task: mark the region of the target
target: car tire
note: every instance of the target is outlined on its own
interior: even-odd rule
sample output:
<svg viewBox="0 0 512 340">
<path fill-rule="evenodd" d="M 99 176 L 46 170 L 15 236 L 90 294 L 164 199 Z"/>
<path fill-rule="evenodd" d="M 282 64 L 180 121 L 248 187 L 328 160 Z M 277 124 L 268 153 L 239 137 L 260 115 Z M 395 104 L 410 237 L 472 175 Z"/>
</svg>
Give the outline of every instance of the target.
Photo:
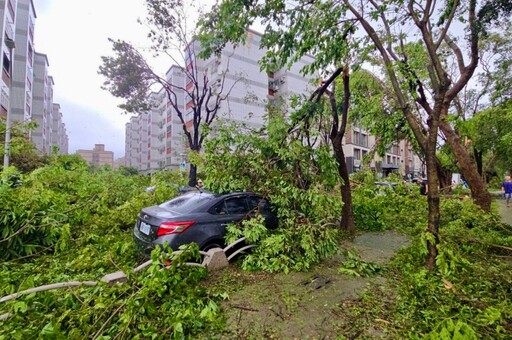
<svg viewBox="0 0 512 340">
<path fill-rule="evenodd" d="M 224 247 L 220 242 L 216 241 L 213 241 L 208 243 L 204 246 L 203 246 L 201 250 L 205 252 L 209 251 L 210 249 L 219 248 L 223 249 Z"/>
</svg>

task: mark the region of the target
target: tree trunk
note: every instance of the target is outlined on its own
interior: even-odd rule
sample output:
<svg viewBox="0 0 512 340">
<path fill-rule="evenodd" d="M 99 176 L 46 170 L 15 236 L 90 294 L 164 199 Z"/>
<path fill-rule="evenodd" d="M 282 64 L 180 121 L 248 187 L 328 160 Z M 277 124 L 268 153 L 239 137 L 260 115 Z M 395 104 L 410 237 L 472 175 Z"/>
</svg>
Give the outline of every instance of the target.
<svg viewBox="0 0 512 340">
<path fill-rule="evenodd" d="M 436 158 L 437 167 L 436 165 L 438 176 L 439 184 L 440 188 L 441 188 L 448 192 L 451 192 L 452 178 L 452 171 L 443 168 L 440 163 L 438 159 Z"/>
<path fill-rule="evenodd" d="M 196 186 L 197 182 L 197 166 L 193 164 L 190 164 L 189 176 L 189 180 L 188 184 L 191 188 L 192 187 Z"/>
<path fill-rule="evenodd" d="M 428 181 L 428 192 L 427 196 L 428 204 L 428 221 L 427 232 L 428 230 L 427 247 L 428 254 L 425 264 L 426 269 L 431 270 L 435 268 L 436 264 L 436 260 L 438 253 L 437 245 L 439 242 L 440 207 L 439 186 L 439 180 L 438 173 L 436 152 L 438 128 L 439 126 L 439 112 L 441 111 L 441 107 L 437 107 L 437 113 L 435 110 L 429 117 L 428 122 L 429 132 L 427 137 L 426 152 L 427 175 Z"/>
<path fill-rule="evenodd" d="M 440 127 L 444 134 L 459 164 L 462 175 L 466 180 L 471 191 L 472 197 L 475 202 L 480 208 L 486 212 L 489 212 L 491 208 L 491 196 L 483 179 L 478 172 L 474 163 L 471 159 L 467 150 L 464 146 L 460 138 L 446 121 L 441 120 Z"/>
<path fill-rule="evenodd" d="M 475 148 L 473 148 L 473 157 L 474 157 L 478 173 L 483 177 L 484 173 L 483 172 L 483 153 L 478 150 Z"/>
<path fill-rule="evenodd" d="M 337 161 L 338 165 L 338 170 L 339 174 L 343 181 L 341 187 L 341 191 L 342 201 L 344 204 L 342 210 L 342 215 L 340 223 L 341 228 L 347 231 L 351 236 L 355 236 L 355 224 L 353 210 L 352 200 L 349 175 L 341 141 L 342 137 L 338 135 L 332 141 L 335 157 Z"/>
</svg>

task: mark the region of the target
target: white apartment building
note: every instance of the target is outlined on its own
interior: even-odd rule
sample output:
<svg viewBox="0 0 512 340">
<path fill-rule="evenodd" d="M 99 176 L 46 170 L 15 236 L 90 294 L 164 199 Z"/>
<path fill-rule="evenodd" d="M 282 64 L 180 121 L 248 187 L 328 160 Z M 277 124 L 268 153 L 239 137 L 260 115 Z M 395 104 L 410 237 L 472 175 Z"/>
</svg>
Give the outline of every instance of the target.
<svg viewBox="0 0 512 340">
<path fill-rule="evenodd" d="M 268 104 L 280 105 L 286 114 L 290 97 L 294 94 L 302 94 L 310 86 L 310 78 L 303 77 L 299 72 L 302 67 L 311 61 L 308 56 L 288 70 L 281 70 L 268 74 L 260 69 L 259 61 L 267 52 L 259 46 L 261 35 L 253 31 L 249 31 L 245 45 L 239 46 L 227 45 L 220 56 L 213 56 L 205 61 L 197 57 L 201 47 L 198 41 L 192 42 L 186 50 L 186 68 L 173 66 L 168 70 L 166 77 L 169 84 L 176 84 L 175 91 L 180 111 L 184 113 L 184 119 L 188 130 L 192 127 L 194 99 L 180 89 L 193 90 L 195 82 L 186 72 L 195 72 L 199 75 L 197 81 L 199 87 L 204 87 L 203 74 L 208 82 L 207 86 L 215 93 L 220 92 L 224 81 L 222 94 L 227 95 L 226 100 L 222 101 L 216 119 L 243 123 L 253 127 L 261 127 L 265 122 Z M 149 112 L 133 117 L 126 125 L 126 165 L 135 167 L 144 172 L 149 172 L 163 168 L 178 169 L 187 165 L 186 155 L 188 143 L 184 138 L 183 125 L 167 98 L 167 94 L 164 90 L 161 95 L 151 94 L 151 98 L 164 101 Z M 165 132 L 162 139 L 162 127 Z M 152 140 L 145 140 L 149 135 Z M 149 152 L 149 145 L 154 152 Z"/>
<path fill-rule="evenodd" d="M 60 104 L 54 103 L 52 105 L 52 119 L 51 138 L 50 149 L 57 148 L 58 150 L 58 154 L 68 154 L 68 146 L 69 144 L 68 137 L 65 126 L 63 122 L 63 115 L 60 109 Z"/>
<path fill-rule="evenodd" d="M 15 45 L 14 42 L 15 37 L 14 32 L 14 24 L 16 17 L 16 0 L 2 0 L 0 3 L 0 16 L 1 30 L 0 35 L 2 51 L 2 57 L 0 61 L 2 68 L 1 92 L 0 101 L 1 106 L 0 113 L 2 117 L 6 117 L 9 109 L 9 104 L 11 101 L 11 84 L 13 83 L 11 77 L 13 65 L 13 54 Z"/>
<path fill-rule="evenodd" d="M 68 138 L 59 105 L 53 105 L 53 90 L 54 84 L 53 79 L 48 73 L 49 63 L 46 55 L 35 51 L 34 46 L 34 36 L 36 13 L 34 5 L 32 0 L 0 0 L 0 20 L 2 30 L 0 40 L 2 48 L 2 54 L 1 63 L 2 67 L 1 100 L 0 116 L 6 119 L 8 110 L 12 126 L 25 122 L 34 121 L 37 125 L 36 129 L 31 131 L 29 136 L 40 154 L 51 153 L 56 146 L 61 154 L 68 153 Z"/>
<path fill-rule="evenodd" d="M 47 55 L 35 52 L 35 54 L 33 92 L 33 102 L 32 109 L 33 107 L 32 121 L 37 122 L 38 128 L 31 133 L 31 138 L 37 149 L 40 153 L 45 154 L 49 153 L 50 140 L 49 136 L 46 132 L 49 128 L 48 126 L 53 120 L 48 120 L 49 116 L 48 109 L 49 107 L 47 101 L 48 97 L 47 92 L 49 91 L 48 86 L 48 69 L 49 65 Z"/>
<path fill-rule="evenodd" d="M 130 122 L 125 124 L 125 162 L 126 166 L 130 166 L 137 167 L 140 163 L 140 154 L 139 150 L 140 144 L 139 127 L 141 116 L 130 117 Z"/>
<path fill-rule="evenodd" d="M 165 144 L 165 168 L 175 169 L 185 164 L 186 151 L 184 141 L 183 127 L 174 107 L 170 104 L 166 94 L 164 91 L 165 111 L 165 128 L 163 141 Z M 182 68 L 177 66 L 173 66 L 166 72 L 166 78 L 169 83 L 173 84 L 177 84 L 183 87 L 185 84 L 185 75 Z M 184 91 L 177 87 L 174 92 L 177 98 L 178 108 L 181 112 L 185 111 Z"/>
<path fill-rule="evenodd" d="M 32 101 L 33 79 L 34 55 L 34 32 L 36 15 L 34 6 L 32 0 L 17 0 L 17 7 L 15 23 L 15 45 L 13 59 L 13 76 L 11 100 L 11 118 L 13 122 L 27 122 L 31 120 L 32 116 Z"/>
</svg>

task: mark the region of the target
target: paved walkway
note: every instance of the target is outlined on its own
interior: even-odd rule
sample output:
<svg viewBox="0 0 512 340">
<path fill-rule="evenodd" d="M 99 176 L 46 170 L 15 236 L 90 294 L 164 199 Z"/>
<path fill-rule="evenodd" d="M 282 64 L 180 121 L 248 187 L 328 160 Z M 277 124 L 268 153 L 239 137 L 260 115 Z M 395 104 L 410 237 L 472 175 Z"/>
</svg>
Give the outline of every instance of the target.
<svg viewBox="0 0 512 340">
<path fill-rule="evenodd" d="M 512 201 L 511 199 L 510 207 L 506 207 L 506 201 L 503 199 L 497 199 L 494 201 L 496 201 L 498 209 L 498 213 L 501 215 L 503 222 L 512 225 Z"/>
</svg>

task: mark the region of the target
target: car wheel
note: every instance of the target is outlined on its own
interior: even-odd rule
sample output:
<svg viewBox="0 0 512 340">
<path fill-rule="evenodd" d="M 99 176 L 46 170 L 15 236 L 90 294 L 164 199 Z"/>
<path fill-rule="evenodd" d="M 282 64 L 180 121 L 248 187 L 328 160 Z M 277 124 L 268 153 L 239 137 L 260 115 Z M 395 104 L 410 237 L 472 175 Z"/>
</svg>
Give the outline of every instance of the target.
<svg viewBox="0 0 512 340">
<path fill-rule="evenodd" d="M 201 249 L 201 250 L 205 252 L 209 251 L 210 249 L 219 248 L 224 248 L 224 246 L 218 242 L 211 242 L 207 244 Z"/>
</svg>

